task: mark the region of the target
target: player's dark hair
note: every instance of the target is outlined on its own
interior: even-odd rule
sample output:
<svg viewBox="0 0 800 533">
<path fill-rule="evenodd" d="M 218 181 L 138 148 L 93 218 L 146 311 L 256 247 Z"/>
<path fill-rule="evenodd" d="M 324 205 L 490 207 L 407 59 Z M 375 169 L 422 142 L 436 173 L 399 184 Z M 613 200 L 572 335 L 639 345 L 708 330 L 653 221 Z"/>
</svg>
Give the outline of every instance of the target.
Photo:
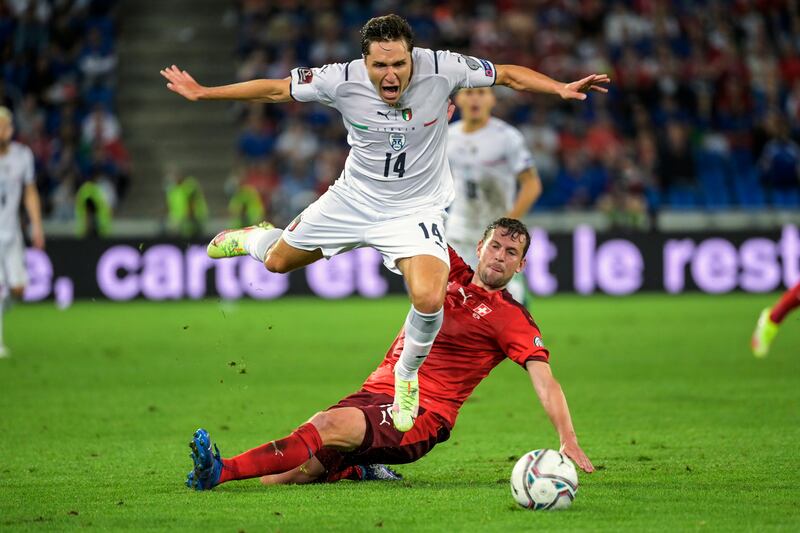
<svg viewBox="0 0 800 533">
<path fill-rule="evenodd" d="M 493 221 L 485 230 L 483 236 L 484 242 L 494 230 L 500 227 L 503 236 L 508 236 L 512 239 L 516 239 L 520 235 L 525 235 L 525 243 L 523 251 L 523 257 L 526 256 L 531 243 L 531 238 L 527 227 L 519 220 L 506 217 L 502 217 Z"/>
<path fill-rule="evenodd" d="M 394 14 L 381 16 L 372 18 L 365 23 L 361 30 L 361 49 L 364 56 L 368 56 L 371 43 L 404 40 L 410 53 L 414 45 L 414 34 L 408 22 L 403 18 Z"/>
</svg>

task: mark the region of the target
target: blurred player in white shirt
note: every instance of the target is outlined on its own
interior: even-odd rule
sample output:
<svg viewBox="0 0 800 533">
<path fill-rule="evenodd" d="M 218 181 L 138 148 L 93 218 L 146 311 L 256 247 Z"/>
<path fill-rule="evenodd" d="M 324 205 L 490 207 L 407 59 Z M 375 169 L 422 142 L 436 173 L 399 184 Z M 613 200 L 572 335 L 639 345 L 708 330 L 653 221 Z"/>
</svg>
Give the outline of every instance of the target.
<svg viewBox="0 0 800 533">
<path fill-rule="evenodd" d="M 28 280 L 25 266 L 24 243 L 19 217 L 20 203 L 24 203 L 31 225 L 31 234 L 33 245 L 42 250 L 44 246 L 44 237 L 41 219 L 40 199 L 35 185 L 34 158 L 31 150 L 27 146 L 11 140 L 14 132 L 12 112 L 4 107 L 0 107 L 0 357 L 7 357 L 9 353 L 3 341 L 3 315 L 10 297 L 21 298 Z"/>
<path fill-rule="evenodd" d="M 461 89 L 456 95 L 455 102 L 462 118 L 450 125 L 447 154 L 457 193 L 449 211 L 447 234 L 449 243 L 473 269 L 477 267 L 478 253 L 475 245 L 480 239 L 486 222 L 503 217 L 522 219 L 541 194 L 542 185 L 531 154 L 526 146 L 523 135 L 515 128 L 500 119 L 490 116 L 496 101 L 492 88 Z M 526 291 L 524 277 L 518 273 L 506 288 L 518 302 L 524 303 Z"/>
<path fill-rule="evenodd" d="M 407 22 L 395 14 L 370 19 L 361 30 L 362 57 L 347 63 L 328 64 L 318 68 L 294 68 L 286 79 L 261 79 L 217 87 L 204 87 L 175 65 L 161 71 L 169 89 L 191 100 L 237 100 L 268 103 L 318 102 L 336 109 L 342 116 L 351 148 L 340 178 L 284 230 L 264 226 L 222 232 L 208 245 L 209 256 L 216 258 L 250 255 L 272 272 L 285 273 L 355 248 L 369 246 L 381 252 L 386 267 L 405 278 L 412 305 L 403 327 L 406 333 L 404 348 L 395 369 L 395 403 L 392 410 L 394 426 L 401 431 L 411 430 L 419 405 L 417 371 L 423 363 L 442 324 L 444 300 L 449 271 L 449 259 L 444 232 L 444 211 L 455 197 L 446 155 L 448 100 L 457 89 L 503 85 L 519 91 L 541 92 L 567 99 L 585 100 L 587 91 L 607 92 L 608 75 L 592 75 L 571 83 L 558 82 L 528 68 L 516 65 L 500 65 L 467 55 L 415 47 L 413 32 Z"/>
</svg>

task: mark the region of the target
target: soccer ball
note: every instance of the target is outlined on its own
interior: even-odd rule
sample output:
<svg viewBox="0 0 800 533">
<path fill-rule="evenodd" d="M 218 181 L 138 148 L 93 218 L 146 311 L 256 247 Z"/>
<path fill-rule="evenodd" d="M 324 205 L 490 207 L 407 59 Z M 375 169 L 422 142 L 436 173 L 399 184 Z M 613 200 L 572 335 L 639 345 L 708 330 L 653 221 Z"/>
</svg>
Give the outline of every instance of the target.
<svg viewBox="0 0 800 533">
<path fill-rule="evenodd" d="M 578 487 L 578 479 L 577 472 L 572 462 L 564 455 L 557 451 L 549 449 L 538 449 L 527 453 L 518 460 L 512 471 L 510 482 L 512 494 L 516 501 L 523 507 L 534 510 L 550 510 L 567 509 L 575 497 Z"/>
</svg>

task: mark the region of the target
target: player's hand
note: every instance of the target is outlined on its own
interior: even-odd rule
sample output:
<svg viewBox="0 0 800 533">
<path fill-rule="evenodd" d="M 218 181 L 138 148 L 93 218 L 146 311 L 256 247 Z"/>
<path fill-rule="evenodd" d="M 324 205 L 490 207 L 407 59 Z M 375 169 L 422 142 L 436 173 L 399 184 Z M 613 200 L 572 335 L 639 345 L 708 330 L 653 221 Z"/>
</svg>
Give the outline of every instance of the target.
<svg viewBox="0 0 800 533">
<path fill-rule="evenodd" d="M 594 471 L 594 467 L 587 456 L 578 444 L 576 440 L 573 440 L 562 443 L 560 451 L 572 460 L 580 468 L 585 472 L 590 473 Z"/>
<path fill-rule="evenodd" d="M 179 69 L 176 65 L 160 70 L 161 75 L 169 81 L 167 88 L 191 101 L 196 101 L 201 98 L 205 88 L 197 82 L 187 71 Z"/>
<path fill-rule="evenodd" d="M 41 226 L 36 227 L 32 228 L 31 237 L 32 243 L 34 247 L 40 250 L 44 250 L 45 244 L 44 232 Z"/>
<path fill-rule="evenodd" d="M 608 89 L 600 85 L 610 83 L 610 78 L 605 74 L 593 74 L 580 80 L 565 84 L 559 92 L 562 99 L 570 99 L 585 100 L 587 97 L 586 93 L 592 90 L 603 93 L 607 93 Z"/>
</svg>

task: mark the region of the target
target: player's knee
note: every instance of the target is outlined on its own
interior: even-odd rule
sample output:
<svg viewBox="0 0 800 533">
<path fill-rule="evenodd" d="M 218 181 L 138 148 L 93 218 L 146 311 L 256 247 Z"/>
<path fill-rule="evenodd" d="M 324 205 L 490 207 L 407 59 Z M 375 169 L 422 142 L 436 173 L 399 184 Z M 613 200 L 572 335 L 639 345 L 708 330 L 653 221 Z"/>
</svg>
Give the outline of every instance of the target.
<svg viewBox="0 0 800 533">
<path fill-rule="evenodd" d="M 315 414 L 310 420 L 310 422 L 317 430 L 324 443 L 329 440 L 336 431 L 336 423 L 335 421 L 328 411 L 323 411 Z"/>
<path fill-rule="evenodd" d="M 273 273 L 278 273 L 280 274 L 287 273 L 290 269 L 288 262 L 285 258 L 271 254 L 268 254 L 265 260 L 264 265 L 267 270 Z"/>
<path fill-rule="evenodd" d="M 442 308 L 444 300 L 444 292 L 432 290 L 422 291 L 411 295 L 412 303 L 417 312 L 429 314 L 438 312 Z"/>
</svg>

